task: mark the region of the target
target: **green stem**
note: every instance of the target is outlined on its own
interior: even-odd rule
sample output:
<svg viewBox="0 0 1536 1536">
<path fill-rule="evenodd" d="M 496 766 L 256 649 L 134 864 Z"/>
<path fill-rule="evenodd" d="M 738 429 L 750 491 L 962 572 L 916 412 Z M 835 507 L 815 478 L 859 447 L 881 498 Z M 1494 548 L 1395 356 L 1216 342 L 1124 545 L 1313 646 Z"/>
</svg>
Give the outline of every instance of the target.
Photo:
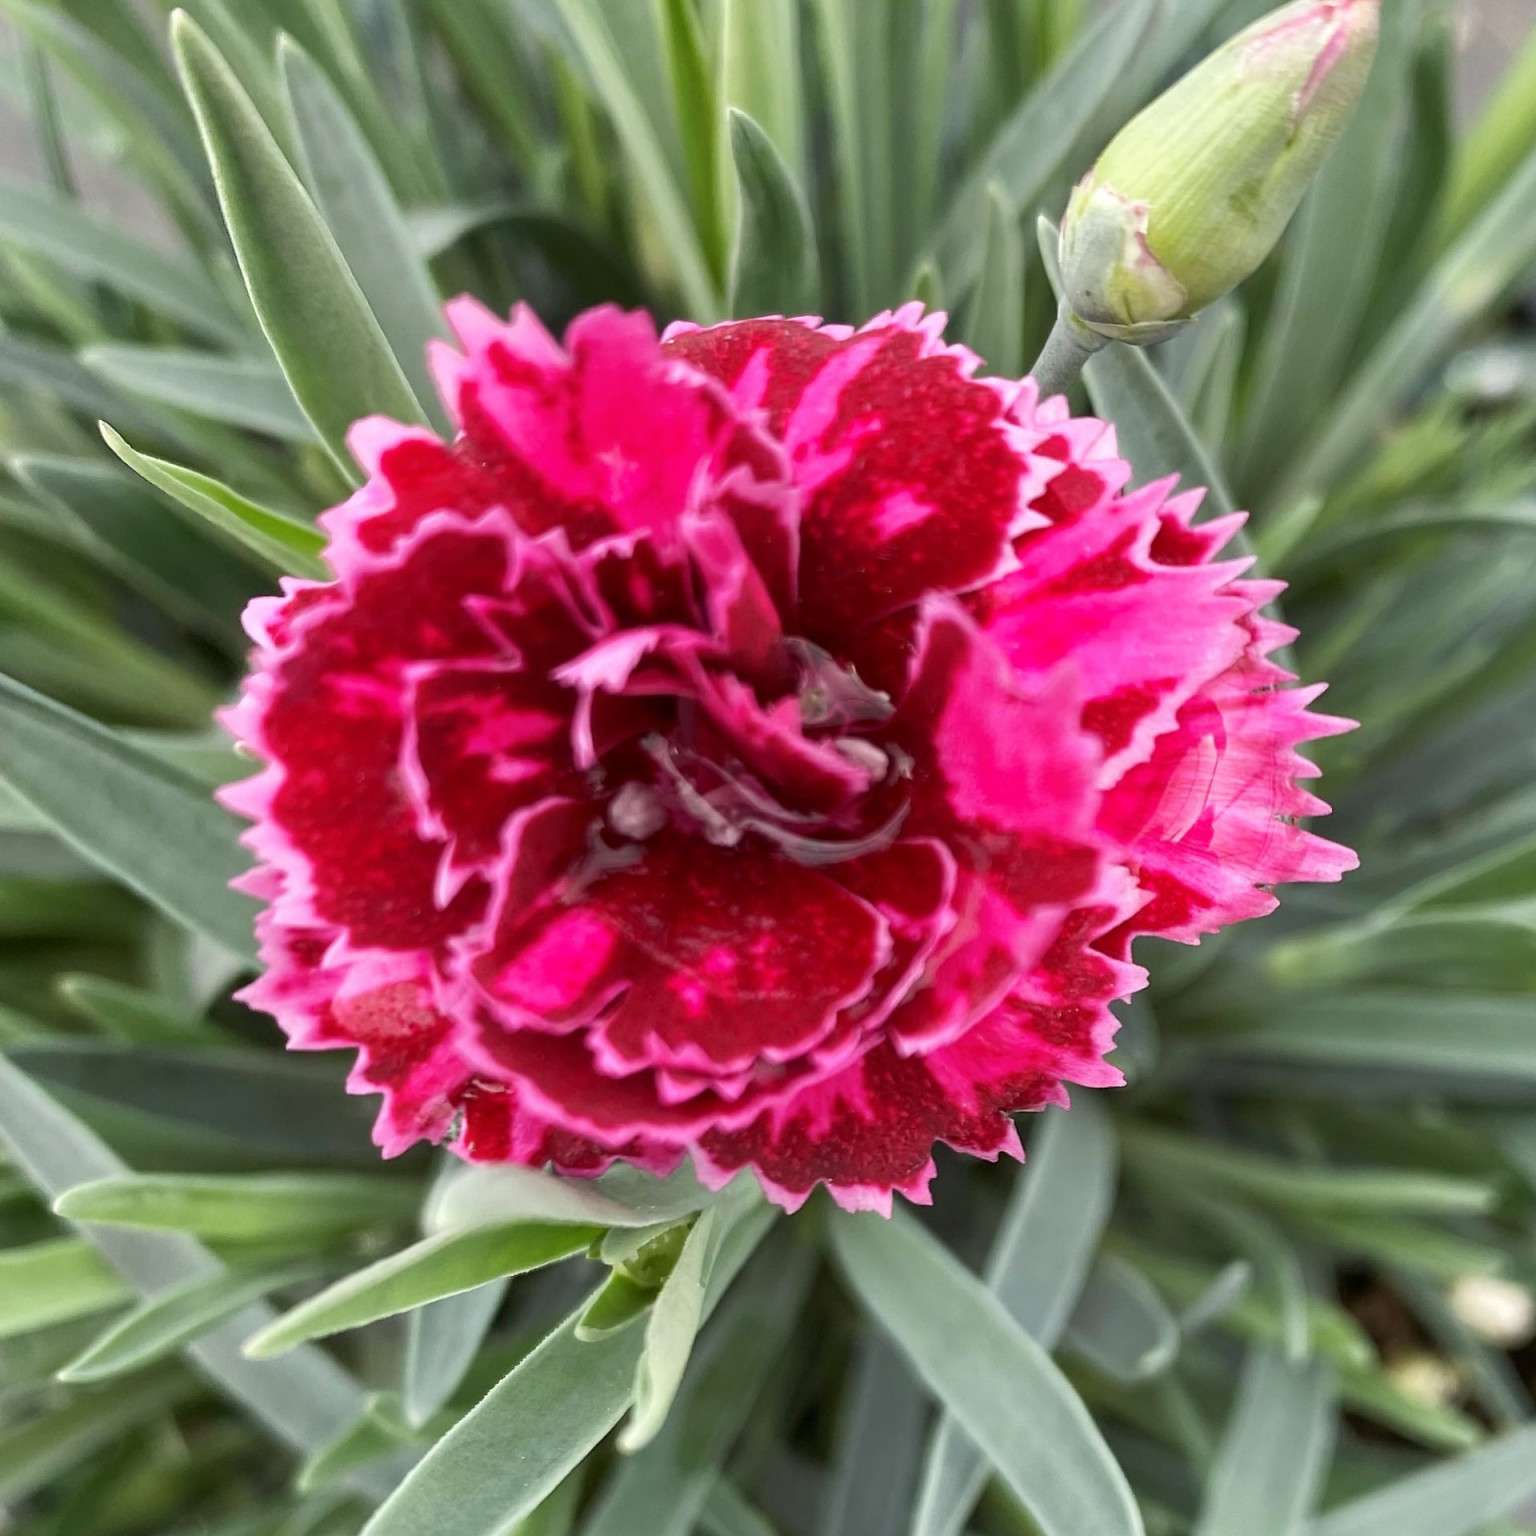
<svg viewBox="0 0 1536 1536">
<path fill-rule="evenodd" d="M 1089 359 L 1109 343 L 1107 339 L 1084 326 L 1063 303 L 1044 348 L 1031 370 L 1043 398 L 1065 393 L 1077 380 Z"/>
</svg>

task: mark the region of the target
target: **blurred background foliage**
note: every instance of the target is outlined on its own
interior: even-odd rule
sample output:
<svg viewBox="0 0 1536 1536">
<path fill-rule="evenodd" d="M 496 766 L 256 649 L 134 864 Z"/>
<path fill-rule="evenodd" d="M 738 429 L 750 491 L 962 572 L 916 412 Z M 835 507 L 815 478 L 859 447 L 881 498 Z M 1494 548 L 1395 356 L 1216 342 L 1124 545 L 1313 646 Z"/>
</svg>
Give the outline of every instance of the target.
<svg viewBox="0 0 1536 1536">
<path fill-rule="evenodd" d="M 1173 472 L 1252 512 L 1251 540 L 1303 634 L 1296 665 L 1363 728 L 1319 748 L 1335 836 L 1360 849 L 1363 869 L 1339 887 L 1288 891 L 1278 916 L 1192 950 L 1147 947 L 1153 988 L 1124 1010 L 1127 1089 L 1031 1120 L 1027 1170 L 943 1161 L 934 1212 L 884 1225 L 820 1208 L 775 1224 L 752 1201 L 612 1175 L 591 1190 L 509 1173 L 459 1178 L 424 1154 L 381 1166 L 339 1060 L 284 1056 L 274 1028 L 228 1000 L 251 966 L 250 904 L 223 888 L 245 857 L 207 789 L 245 770 L 208 721 L 242 670 L 241 605 L 283 573 L 316 570 L 315 516 L 353 481 L 338 431 L 358 414 L 434 410 L 420 360 L 443 294 L 530 301 L 552 327 L 602 299 L 705 320 L 776 310 L 854 321 L 914 295 L 942 308 L 997 373 L 1022 372 L 1055 310 L 1036 235 L 1107 137 L 1184 64 L 1266 8 L 1261 0 L 193 0 L 175 62 L 163 8 L 120 0 L 0 0 L 10 30 L 0 69 L 39 174 L 0 181 L 0 1407 L 0 1527 L 19 1536 L 463 1536 L 707 1532 L 714 1536 L 1088 1536 L 1509 1536 L 1536 1497 L 1536 441 L 1536 40 L 1512 54 L 1486 108 L 1455 111 L 1456 11 L 1442 0 L 1387 0 L 1378 66 L 1360 113 L 1270 264 L 1176 341 L 1150 354 L 1112 348 L 1089 367 L 1086 404 L 1114 420 L 1139 483 Z"/>
</svg>

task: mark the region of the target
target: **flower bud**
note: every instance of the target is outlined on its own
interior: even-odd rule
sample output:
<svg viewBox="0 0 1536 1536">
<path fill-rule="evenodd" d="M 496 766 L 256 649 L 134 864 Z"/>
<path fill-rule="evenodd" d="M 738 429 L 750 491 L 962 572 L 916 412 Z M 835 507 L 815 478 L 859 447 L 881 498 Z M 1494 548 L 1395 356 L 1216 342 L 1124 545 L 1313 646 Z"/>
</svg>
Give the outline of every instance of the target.
<svg viewBox="0 0 1536 1536">
<path fill-rule="evenodd" d="M 1449 1300 L 1452 1311 L 1466 1327 L 1484 1341 L 1505 1349 L 1520 1348 L 1536 1336 L 1536 1299 L 1527 1287 L 1498 1276 L 1472 1275 L 1460 1278 L 1451 1289 Z"/>
<path fill-rule="evenodd" d="M 1061 231 L 1061 266 L 1066 299 L 1077 317 L 1103 336 L 1142 342 L 1159 340 L 1249 276 L 1273 249 L 1327 151 L 1342 133 L 1362 93 L 1376 49 L 1380 0 L 1296 0 L 1233 37 L 1123 128 L 1073 193 Z"/>
</svg>

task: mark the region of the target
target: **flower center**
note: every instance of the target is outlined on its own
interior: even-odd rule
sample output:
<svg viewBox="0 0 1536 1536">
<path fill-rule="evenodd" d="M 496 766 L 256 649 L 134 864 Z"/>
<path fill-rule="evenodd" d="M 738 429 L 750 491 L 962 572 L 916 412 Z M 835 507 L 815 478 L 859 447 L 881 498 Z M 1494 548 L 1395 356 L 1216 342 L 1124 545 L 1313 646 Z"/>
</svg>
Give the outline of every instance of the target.
<svg viewBox="0 0 1536 1536">
<path fill-rule="evenodd" d="M 784 643 L 796 681 L 785 697 L 798 701 L 798 719 L 785 719 L 784 698 L 771 707 L 744 705 L 739 720 L 723 719 L 688 698 L 677 700 L 675 725 L 643 735 L 637 745 L 650 770 L 623 781 L 607 801 L 604 832 L 611 854 L 637 856 L 639 845 L 669 828 L 732 849 L 754 834 L 799 864 L 824 866 L 857 859 L 892 845 L 910 809 L 900 785 L 912 775 L 912 758 L 897 745 L 871 736 L 894 715 L 893 702 L 813 643 L 793 638 Z"/>
</svg>

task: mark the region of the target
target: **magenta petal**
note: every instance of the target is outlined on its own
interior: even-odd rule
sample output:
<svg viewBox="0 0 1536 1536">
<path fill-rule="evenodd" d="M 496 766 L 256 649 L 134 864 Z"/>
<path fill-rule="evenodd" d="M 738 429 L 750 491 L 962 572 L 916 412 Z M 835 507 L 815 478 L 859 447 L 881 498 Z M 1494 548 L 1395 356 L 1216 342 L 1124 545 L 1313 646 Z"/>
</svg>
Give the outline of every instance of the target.
<svg viewBox="0 0 1536 1536">
<path fill-rule="evenodd" d="M 608 874 L 585 891 L 579 905 L 554 904 L 538 917 L 502 924 L 474 970 L 498 1007 L 559 1024 L 590 1020 L 614 998 L 617 1004 L 592 1026 L 591 1035 L 599 1069 L 617 1076 L 651 1065 L 724 1072 L 801 1057 L 828 1033 L 840 1012 L 863 997 L 889 953 L 890 939 L 878 912 L 825 875 L 784 861 L 737 858 L 732 852 L 667 836 L 650 843 L 640 863 Z"/>
<path fill-rule="evenodd" d="M 445 856 L 451 869 L 484 871 L 500 852 L 504 825 L 515 811 L 572 788 L 576 770 L 571 751 L 568 695 L 540 674 L 530 674 L 517 663 L 490 661 L 464 664 L 422 663 L 407 673 L 406 729 L 402 747 L 401 775 L 415 802 L 421 834 L 449 844 Z"/>
<path fill-rule="evenodd" d="M 1311 713 L 1307 707 L 1321 690 L 1285 688 L 1290 676 L 1263 658 L 1283 637 L 1263 620 L 1249 620 L 1250 643 L 1244 659 L 1200 690 L 1180 711 L 1175 729 L 1160 738 L 1150 760 L 1129 771 L 1105 800 L 1100 824 L 1134 851 L 1150 899 L 1123 936 L 1147 931 L 1190 942 L 1231 922 L 1264 915 L 1276 905 L 1268 886 L 1293 880 L 1334 881 L 1358 864 L 1354 853 L 1300 828 L 1294 820 L 1327 809 L 1296 783 L 1317 771 L 1295 750 L 1300 743 L 1352 729 L 1352 722 Z"/>
<path fill-rule="evenodd" d="M 787 320 L 747 321 L 672 335 L 665 348 L 723 380 L 741 406 L 765 410 L 790 454 L 802 495 L 800 595 L 808 633 L 818 638 L 851 630 L 933 593 L 973 589 L 1011 567 L 1010 537 L 1037 522 L 1027 507 L 1046 482 L 1047 466 L 1032 459 L 1007 414 L 1009 397 L 990 383 L 971 380 L 975 356 L 942 345 L 930 318 L 911 305 L 897 314 L 877 317 L 855 335 Z"/>
</svg>

